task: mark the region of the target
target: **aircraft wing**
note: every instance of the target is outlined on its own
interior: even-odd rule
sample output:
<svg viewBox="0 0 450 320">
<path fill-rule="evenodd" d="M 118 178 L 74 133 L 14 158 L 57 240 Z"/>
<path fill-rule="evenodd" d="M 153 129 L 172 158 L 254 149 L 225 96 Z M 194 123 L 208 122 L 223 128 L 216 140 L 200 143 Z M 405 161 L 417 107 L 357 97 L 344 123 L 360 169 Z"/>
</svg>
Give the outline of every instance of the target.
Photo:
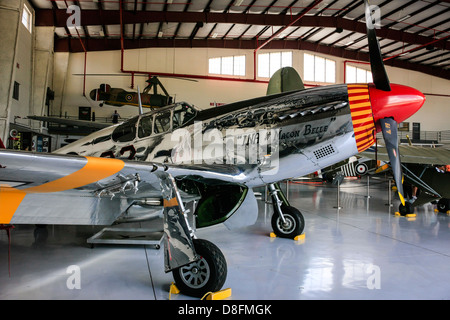
<svg viewBox="0 0 450 320">
<path fill-rule="evenodd" d="M 161 197 L 160 180 L 166 176 L 162 168 L 154 166 L 149 163 L 142 164 L 138 163 L 129 164 L 117 159 L 84 157 L 75 156 L 13 151 L 9 150 L 0 150 L 0 204 L 2 208 L 0 215 L 0 224 L 64 224 L 109 225 L 135 201 L 146 197 Z"/>
<path fill-rule="evenodd" d="M 163 182 L 172 177 L 190 177 L 197 181 L 215 181 L 238 184 L 241 174 L 235 166 L 214 166 L 214 170 L 207 166 L 188 166 L 164 165 L 147 162 L 115 159 L 16 151 L 4 149 L 0 151 L 0 220 L 0 224 L 64 224 L 109 225 L 115 222 L 118 217 L 126 213 L 127 209 L 138 202 L 148 199 L 163 199 L 166 190 Z"/>
<path fill-rule="evenodd" d="M 404 146 L 400 145 L 399 148 L 400 158 L 402 163 L 426 164 L 431 165 L 445 165 L 450 164 L 450 150 L 441 147 L 437 148 L 427 148 L 415 146 Z M 375 146 L 370 147 L 370 148 L 360 154 L 369 158 L 373 159 L 377 158 L 379 160 L 389 162 L 389 158 L 386 151 L 385 147 L 378 145 L 377 155 L 375 152 Z"/>
<path fill-rule="evenodd" d="M 79 120 L 62 118 L 57 117 L 39 116 L 27 116 L 28 119 L 43 121 L 48 122 L 61 124 L 73 126 L 91 128 L 98 129 L 102 129 L 111 126 L 112 124 L 96 122 L 92 121 Z"/>
<path fill-rule="evenodd" d="M 165 255 L 165 267 L 167 272 L 198 259 L 192 244 L 192 230 L 189 226 L 181 195 L 175 182 L 175 177 L 189 177 L 197 181 L 211 181 L 236 184 L 242 174 L 233 166 L 223 166 L 214 170 L 207 166 L 169 166 L 147 162 L 129 161 L 114 159 L 28 152 L 3 149 L 0 153 L 0 224 L 60 224 L 83 225 L 110 225 L 126 215 L 132 206 L 142 205 L 145 210 L 155 210 L 159 216 L 162 212 L 165 237 L 164 245 L 169 255 Z M 251 188 L 235 213 L 244 211 L 257 214 L 257 203 Z M 161 200 L 160 204 L 153 207 L 146 201 L 157 198 Z M 229 219 L 236 225 L 237 219 Z M 249 216 L 240 214 L 237 216 Z"/>
</svg>

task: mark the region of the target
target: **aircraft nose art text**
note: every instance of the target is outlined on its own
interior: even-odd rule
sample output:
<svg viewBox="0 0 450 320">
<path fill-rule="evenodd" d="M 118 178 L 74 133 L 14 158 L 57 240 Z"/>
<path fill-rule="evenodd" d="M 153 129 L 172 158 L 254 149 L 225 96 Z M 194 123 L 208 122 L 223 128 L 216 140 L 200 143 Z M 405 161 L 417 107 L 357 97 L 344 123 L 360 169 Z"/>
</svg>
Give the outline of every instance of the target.
<svg viewBox="0 0 450 320">
<path fill-rule="evenodd" d="M 365 150 L 375 143 L 375 127 L 368 87 L 368 84 L 348 84 L 348 97 L 352 120 L 358 152 L 361 152 Z"/>
</svg>

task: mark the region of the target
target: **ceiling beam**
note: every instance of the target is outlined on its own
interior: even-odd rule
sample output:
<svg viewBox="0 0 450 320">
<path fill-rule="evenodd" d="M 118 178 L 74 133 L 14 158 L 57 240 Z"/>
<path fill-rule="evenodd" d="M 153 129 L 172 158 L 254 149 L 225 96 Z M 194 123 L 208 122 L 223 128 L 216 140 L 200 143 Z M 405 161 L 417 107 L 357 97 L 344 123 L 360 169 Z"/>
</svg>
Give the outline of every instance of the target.
<svg viewBox="0 0 450 320">
<path fill-rule="evenodd" d="M 256 49 L 259 43 L 255 40 L 247 40 L 237 39 L 231 40 L 217 39 L 140 39 L 140 41 L 134 41 L 130 39 L 124 39 L 124 47 L 127 49 L 150 48 L 164 47 L 165 48 L 206 48 Z M 305 50 L 330 55 L 350 60 L 369 61 L 369 54 L 360 51 L 346 50 L 341 48 L 323 45 L 305 41 L 274 40 L 265 46 L 265 49 L 282 49 Z M 386 65 L 416 71 L 450 80 L 450 70 L 413 63 L 398 59 L 392 59 L 385 62 Z M 94 51 L 117 50 L 121 49 L 120 39 L 90 39 L 86 46 L 87 51 Z M 55 41 L 55 51 L 84 52 L 78 39 L 61 38 Z"/>
<path fill-rule="evenodd" d="M 221 13 L 176 12 L 137 11 L 135 15 L 133 11 L 123 11 L 123 23 L 127 24 L 159 22 L 196 23 L 200 22 L 207 23 L 223 23 L 274 26 L 284 26 L 289 25 L 292 21 L 291 15 L 272 15 Z M 352 32 L 366 33 L 366 27 L 364 23 L 353 20 L 338 17 L 324 16 L 304 16 L 301 20 L 291 26 L 335 28 L 339 27 Z M 116 25 L 120 23 L 120 14 L 119 10 L 108 10 L 106 14 L 99 14 L 99 10 L 81 10 L 81 26 L 94 25 Z M 428 43 L 436 39 L 433 38 L 382 27 L 377 30 L 378 37 L 386 39 L 420 45 Z M 36 11 L 36 26 L 45 26 L 66 27 L 66 21 L 70 14 L 67 14 L 65 10 L 40 9 Z M 443 41 L 435 43 L 435 47 L 450 51 L 450 41 Z"/>
</svg>

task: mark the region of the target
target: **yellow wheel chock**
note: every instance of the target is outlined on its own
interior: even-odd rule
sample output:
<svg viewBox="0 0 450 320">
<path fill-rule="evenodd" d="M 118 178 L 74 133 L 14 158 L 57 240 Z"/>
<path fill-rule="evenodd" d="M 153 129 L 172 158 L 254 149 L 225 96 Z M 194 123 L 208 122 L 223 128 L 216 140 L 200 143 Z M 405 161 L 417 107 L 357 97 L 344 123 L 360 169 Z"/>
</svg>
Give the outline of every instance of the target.
<svg viewBox="0 0 450 320">
<path fill-rule="evenodd" d="M 295 237 L 294 238 L 295 241 L 302 240 L 306 239 L 305 238 L 305 234 L 304 233 Z M 270 238 L 275 238 L 278 236 L 273 232 L 270 233 Z"/>
<path fill-rule="evenodd" d="M 226 289 L 215 292 L 208 292 L 200 299 L 202 300 L 206 299 L 207 300 L 222 300 L 227 298 L 231 296 L 232 290 L 231 292 L 231 288 Z M 171 297 L 171 294 L 178 294 L 181 292 L 180 291 L 173 282 L 172 283 L 169 290 L 169 301 Z"/>
</svg>

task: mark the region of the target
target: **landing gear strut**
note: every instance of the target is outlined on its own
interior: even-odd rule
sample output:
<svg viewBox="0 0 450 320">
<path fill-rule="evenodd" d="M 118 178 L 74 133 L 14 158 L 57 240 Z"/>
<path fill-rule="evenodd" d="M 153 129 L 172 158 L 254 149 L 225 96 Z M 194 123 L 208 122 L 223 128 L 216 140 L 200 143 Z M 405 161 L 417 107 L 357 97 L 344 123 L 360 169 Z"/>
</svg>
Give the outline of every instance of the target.
<svg viewBox="0 0 450 320">
<path fill-rule="evenodd" d="M 297 236 L 301 235 L 304 229 L 305 224 L 303 216 L 300 211 L 290 205 L 278 184 L 269 184 L 268 187 L 274 208 L 274 213 L 271 220 L 271 224 L 274 232 L 278 237 L 294 239 Z"/>
<path fill-rule="evenodd" d="M 206 240 L 196 239 L 194 231 L 190 226 L 187 217 L 187 211 L 185 209 L 173 177 L 169 175 L 165 175 L 160 177 L 162 193 L 164 201 L 164 214 L 163 219 L 165 238 L 164 244 L 165 256 L 165 272 L 171 271 L 177 286 L 183 294 L 197 297 L 201 297 L 210 292 L 219 291 L 225 282 L 227 275 L 227 264 L 224 256 L 218 247 Z"/>
</svg>

